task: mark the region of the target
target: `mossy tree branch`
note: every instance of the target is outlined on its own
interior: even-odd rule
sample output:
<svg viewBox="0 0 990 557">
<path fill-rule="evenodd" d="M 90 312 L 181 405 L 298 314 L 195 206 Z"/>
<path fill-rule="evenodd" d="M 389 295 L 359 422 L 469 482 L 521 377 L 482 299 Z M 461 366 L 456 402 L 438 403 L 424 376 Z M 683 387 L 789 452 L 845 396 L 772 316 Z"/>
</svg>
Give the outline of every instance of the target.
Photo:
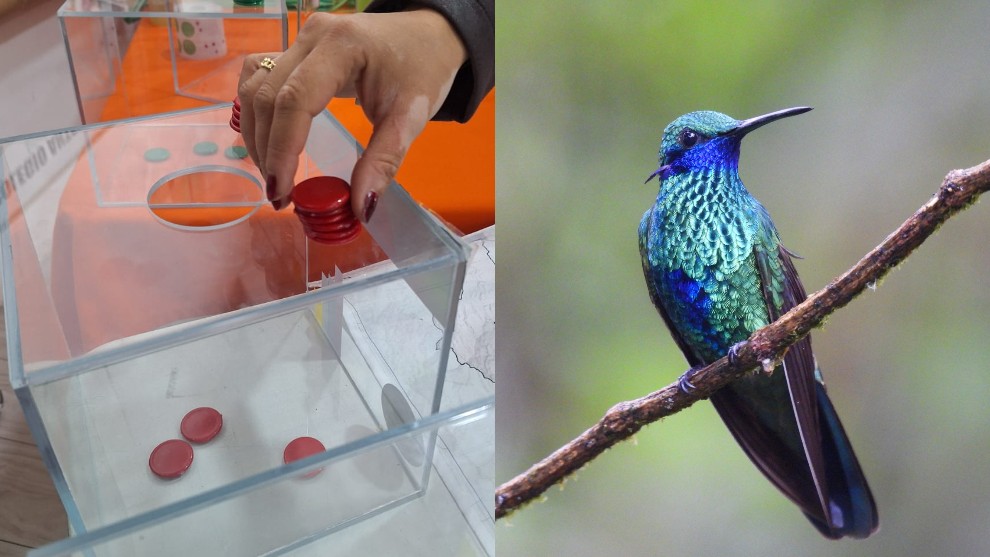
<svg viewBox="0 0 990 557">
<path fill-rule="evenodd" d="M 990 190 L 990 160 L 971 168 L 949 172 L 934 196 L 879 245 L 867 254 L 854 266 L 771 324 L 755 332 L 740 346 L 735 358 L 724 357 L 692 374 L 691 382 L 697 388 L 689 393 L 680 390 L 676 382 L 642 398 L 616 404 L 595 425 L 524 472 L 496 489 L 496 519 L 503 517 L 539 495 L 577 470 L 620 441 L 630 437 L 646 425 L 676 413 L 709 396 L 745 373 L 758 367 L 772 369 L 790 346 L 808 334 L 833 312 L 843 307 L 866 288 L 875 283 L 906 258 L 948 219 L 976 201 L 980 194 Z"/>
</svg>

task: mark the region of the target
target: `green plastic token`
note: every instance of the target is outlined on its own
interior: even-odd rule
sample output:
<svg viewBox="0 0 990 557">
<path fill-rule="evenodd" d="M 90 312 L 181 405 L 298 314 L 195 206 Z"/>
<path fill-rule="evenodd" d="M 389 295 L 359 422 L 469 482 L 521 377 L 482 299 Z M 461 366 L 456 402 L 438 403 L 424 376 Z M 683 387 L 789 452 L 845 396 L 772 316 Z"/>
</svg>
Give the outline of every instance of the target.
<svg viewBox="0 0 990 557">
<path fill-rule="evenodd" d="M 207 156 L 215 154 L 218 150 L 218 145 L 211 141 L 204 141 L 194 144 L 193 150 L 195 154 L 203 156 Z"/>
<path fill-rule="evenodd" d="M 243 146 L 230 146 L 225 149 L 224 154 L 228 159 L 238 160 L 239 159 L 243 159 L 247 157 L 248 153 L 247 149 Z"/>
<path fill-rule="evenodd" d="M 162 162 L 166 160 L 170 157 L 170 153 L 167 149 L 158 147 L 159 148 L 151 148 L 145 151 L 144 155 L 144 159 L 149 162 Z"/>
</svg>

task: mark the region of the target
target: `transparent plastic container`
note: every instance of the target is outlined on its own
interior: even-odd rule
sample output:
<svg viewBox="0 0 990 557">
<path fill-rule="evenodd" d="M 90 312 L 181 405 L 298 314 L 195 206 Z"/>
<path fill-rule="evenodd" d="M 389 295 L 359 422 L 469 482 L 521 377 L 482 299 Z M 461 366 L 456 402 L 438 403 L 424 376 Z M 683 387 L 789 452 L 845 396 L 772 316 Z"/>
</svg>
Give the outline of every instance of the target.
<svg viewBox="0 0 990 557">
<path fill-rule="evenodd" d="M 461 424 L 460 414 L 489 407 L 494 383 L 445 393 L 453 329 L 470 249 L 393 183 L 381 198 L 373 220 L 350 244 L 331 246 L 309 242 L 292 210 L 277 212 L 266 202 L 260 175 L 248 159 L 238 157 L 241 137 L 229 129 L 230 105 L 9 139 L 0 143 L 0 174 L 6 187 L 0 205 L 0 242 L 11 381 L 77 537 L 40 554 L 92 548 L 96 554 L 136 554 L 133 545 L 148 541 L 139 554 L 247 554 L 301 549 L 306 543 L 410 501 L 430 501 L 430 489 L 446 489 L 482 554 L 491 553 L 486 518 L 467 520 L 464 507 L 489 508 L 490 476 L 466 499 L 448 490 L 455 482 L 473 486 L 460 465 L 439 464 L 435 432 Z M 148 456 L 159 443 L 179 436 L 179 422 L 187 412 L 202 405 L 218 409 L 225 422 L 218 437 L 194 448 L 193 465 L 178 479 L 162 480 L 149 470 Z M 297 176 L 332 175 L 348 179 L 361 148 L 326 111 L 315 119 Z M 303 435 L 320 439 L 328 451 L 297 465 L 284 466 L 281 453 L 288 442 Z M 493 453 L 493 435 L 472 440 L 463 461 L 489 462 Z M 326 470 L 312 478 L 299 478 L 300 469 L 320 460 Z M 463 479 L 428 480 L 442 470 Z"/>
<path fill-rule="evenodd" d="M 283 0 L 265 0 L 255 5 L 243 5 L 231 0 L 67 0 L 57 12 L 72 71 L 82 123 L 95 123 L 231 101 L 235 95 L 245 54 L 261 52 L 283 52 L 289 45 L 290 13 Z M 298 8 L 291 10 L 293 17 Z"/>
<path fill-rule="evenodd" d="M 482 506 L 490 503 L 494 489 L 490 472 L 463 466 L 466 452 L 473 448 L 456 445 L 457 440 L 491 439 L 494 429 L 494 400 L 487 399 L 428 418 L 266 473 L 262 473 L 166 507 L 40 548 L 29 553 L 31 557 L 101 555 L 281 555 L 335 557 L 395 555 L 433 557 L 494 556 L 493 520 L 476 516 L 487 516 Z M 334 473 L 347 477 L 349 490 L 382 491 L 389 463 L 405 466 L 406 477 L 391 480 L 415 486 L 403 500 L 386 501 L 356 522 L 336 521 L 341 511 L 339 486 L 332 485 Z M 433 466 L 415 465 L 405 459 L 410 446 L 426 446 L 437 443 Z M 310 479 L 304 476 L 318 470 L 319 474 Z"/>
</svg>

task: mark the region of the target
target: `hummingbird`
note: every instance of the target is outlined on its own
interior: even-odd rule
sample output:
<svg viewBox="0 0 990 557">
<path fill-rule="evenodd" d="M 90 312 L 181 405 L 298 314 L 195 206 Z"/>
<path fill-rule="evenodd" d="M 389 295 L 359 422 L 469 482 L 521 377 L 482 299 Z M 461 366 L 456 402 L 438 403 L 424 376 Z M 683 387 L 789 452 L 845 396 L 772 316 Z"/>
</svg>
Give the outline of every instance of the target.
<svg viewBox="0 0 990 557">
<path fill-rule="evenodd" d="M 660 179 L 659 192 L 654 205 L 645 212 L 639 227 L 640 254 L 650 298 L 691 367 L 678 381 L 681 389 L 691 391 L 691 372 L 735 351 L 733 347 L 807 298 L 791 258 L 797 256 L 784 247 L 767 210 L 745 188 L 739 176 L 740 143 L 748 133 L 771 122 L 810 111 L 811 107 L 795 107 L 740 121 L 715 111 L 690 112 L 672 121 L 663 132 L 659 152 L 659 168 L 645 180 Z M 748 457 L 784 495 L 797 504 L 814 526 L 827 538 L 866 538 L 878 529 L 879 523 L 875 500 L 828 394 L 808 336 L 792 346 L 776 369 L 748 374 L 710 396 L 716 410 Z"/>
</svg>

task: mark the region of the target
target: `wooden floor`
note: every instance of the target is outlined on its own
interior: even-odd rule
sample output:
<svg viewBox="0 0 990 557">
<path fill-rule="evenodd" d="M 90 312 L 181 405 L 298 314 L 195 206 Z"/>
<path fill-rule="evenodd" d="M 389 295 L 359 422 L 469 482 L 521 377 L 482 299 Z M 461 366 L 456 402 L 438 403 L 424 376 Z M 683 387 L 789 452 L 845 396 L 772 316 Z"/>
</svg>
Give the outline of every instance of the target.
<svg viewBox="0 0 990 557">
<path fill-rule="evenodd" d="M 25 419 L 9 381 L 5 331 L 0 318 L 0 388 L 5 403 L 0 411 L 0 557 L 22 556 L 31 548 L 64 538 L 68 535 L 66 515 L 57 496 L 52 482 L 43 465 L 37 448 L 29 432 Z"/>
</svg>

